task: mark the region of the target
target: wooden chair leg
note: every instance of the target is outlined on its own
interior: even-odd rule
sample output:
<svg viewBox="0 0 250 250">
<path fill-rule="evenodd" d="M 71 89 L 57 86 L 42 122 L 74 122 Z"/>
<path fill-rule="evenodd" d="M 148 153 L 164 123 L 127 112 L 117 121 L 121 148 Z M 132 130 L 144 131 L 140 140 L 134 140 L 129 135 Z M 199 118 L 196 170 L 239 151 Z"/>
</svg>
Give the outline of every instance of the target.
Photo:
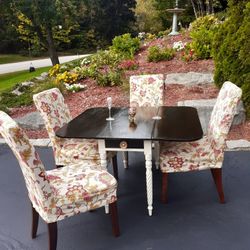
<svg viewBox="0 0 250 250">
<path fill-rule="evenodd" d="M 117 156 L 116 154 L 113 158 L 112 156 L 112 164 L 113 170 L 113 174 L 117 181 L 118 179 L 118 167 L 117 160 Z"/>
<path fill-rule="evenodd" d="M 220 203 L 225 203 L 223 188 L 222 179 L 222 169 L 220 168 L 216 168 L 218 169 L 211 169 L 211 172 L 216 186 L 220 201 Z"/>
<path fill-rule="evenodd" d="M 117 204 L 116 202 L 112 202 L 114 203 L 110 203 L 109 206 L 110 211 L 111 215 L 112 225 L 112 231 L 114 236 L 117 237 L 120 235 L 119 223 L 118 219 Z"/>
<path fill-rule="evenodd" d="M 55 223 L 50 223 L 46 224 L 48 225 L 48 229 L 49 245 L 49 250 L 56 250 L 57 244 L 57 222 L 53 222 Z"/>
<path fill-rule="evenodd" d="M 167 203 L 167 173 L 162 173 L 162 190 L 161 199 L 162 203 Z"/>
<path fill-rule="evenodd" d="M 34 208 L 32 204 L 31 203 L 32 211 L 32 223 L 31 236 L 33 240 L 36 237 L 37 233 L 38 224 L 39 220 L 39 215 L 35 209 Z"/>
</svg>

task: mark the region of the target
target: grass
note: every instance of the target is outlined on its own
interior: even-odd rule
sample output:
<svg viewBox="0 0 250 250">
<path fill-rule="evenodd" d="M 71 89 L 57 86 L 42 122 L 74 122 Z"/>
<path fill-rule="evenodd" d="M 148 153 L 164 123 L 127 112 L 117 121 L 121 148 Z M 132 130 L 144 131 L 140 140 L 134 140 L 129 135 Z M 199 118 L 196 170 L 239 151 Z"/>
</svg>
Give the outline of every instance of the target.
<svg viewBox="0 0 250 250">
<path fill-rule="evenodd" d="M 32 72 L 28 72 L 27 70 L 23 71 L 16 72 L 4 74 L 0 74 L 0 92 L 7 90 L 14 86 L 15 84 L 30 80 L 35 77 L 39 76 L 41 73 L 46 72 L 52 67 L 50 65 L 49 67 L 45 67 L 36 69 L 36 71 Z"/>
</svg>

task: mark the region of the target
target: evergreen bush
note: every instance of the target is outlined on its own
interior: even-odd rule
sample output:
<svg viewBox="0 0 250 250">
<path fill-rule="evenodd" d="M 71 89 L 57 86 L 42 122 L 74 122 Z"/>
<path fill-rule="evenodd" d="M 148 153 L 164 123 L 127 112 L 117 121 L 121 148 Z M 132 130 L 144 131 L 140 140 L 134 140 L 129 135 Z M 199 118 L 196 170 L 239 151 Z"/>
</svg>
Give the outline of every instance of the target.
<svg viewBox="0 0 250 250">
<path fill-rule="evenodd" d="M 220 87 L 224 82 L 228 80 L 234 83 L 242 88 L 243 92 L 243 100 L 246 111 L 249 118 L 250 116 L 250 41 L 250 4 L 249 0 L 244 0 L 240 1 L 234 0 L 229 0 L 229 4 L 228 17 L 216 33 L 214 38 L 213 45 L 213 56 L 215 63 L 215 71 L 214 80 L 216 85 Z"/>
</svg>

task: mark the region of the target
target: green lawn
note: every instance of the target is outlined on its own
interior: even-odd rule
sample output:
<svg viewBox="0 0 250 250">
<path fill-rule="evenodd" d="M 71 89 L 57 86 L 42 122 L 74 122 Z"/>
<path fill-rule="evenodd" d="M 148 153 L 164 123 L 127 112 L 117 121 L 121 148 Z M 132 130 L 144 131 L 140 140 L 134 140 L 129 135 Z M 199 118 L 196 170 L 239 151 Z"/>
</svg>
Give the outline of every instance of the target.
<svg viewBox="0 0 250 250">
<path fill-rule="evenodd" d="M 30 80 L 31 79 L 35 77 L 40 75 L 43 72 L 47 72 L 51 67 L 50 65 L 49 67 L 45 67 L 36 69 L 36 71 L 30 73 L 28 70 L 11 73 L 4 74 L 0 74 L 0 92 L 2 92 L 2 91 L 10 88 L 16 84 L 19 83 Z"/>
</svg>

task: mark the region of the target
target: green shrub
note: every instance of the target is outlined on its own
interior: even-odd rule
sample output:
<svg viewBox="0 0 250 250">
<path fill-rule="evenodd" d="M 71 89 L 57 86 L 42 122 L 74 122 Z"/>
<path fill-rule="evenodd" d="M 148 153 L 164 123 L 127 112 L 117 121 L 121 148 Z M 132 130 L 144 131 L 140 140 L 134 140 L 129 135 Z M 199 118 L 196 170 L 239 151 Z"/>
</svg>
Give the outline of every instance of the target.
<svg viewBox="0 0 250 250">
<path fill-rule="evenodd" d="M 215 71 L 214 80 L 216 85 L 220 87 L 224 82 L 228 80 L 236 84 L 242 88 L 243 92 L 243 100 L 245 108 L 247 112 L 247 116 L 250 117 L 250 58 L 249 53 L 250 49 L 250 45 L 249 41 L 250 37 L 250 30 L 249 26 L 250 20 L 250 2 L 247 0 L 238 1 L 234 0 L 229 0 L 229 4 L 228 17 L 216 33 L 214 38 L 213 47 L 213 56 L 215 63 Z"/>
<path fill-rule="evenodd" d="M 107 72 L 98 72 L 95 79 L 96 79 L 98 85 L 103 86 L 110 86 L 121 85 L 122 83 L 122 75 L 121 71 L 119 71 L 111 70 Z"/>
<path fill-rule="evenodd" d="M 157 46 L 153 46 L 148 49 L 148 56 L 147 58 L 149 62 L 157 62 L 165 60 L 170 60 L 174 57 L 175 53 L 175 51 L 171 48 L 161 48 Z"/>
<path fill-rule="evenodd" d="M 92 56 L 88 65 L 83 67 L 83 69 L 80 73 L 81 76 L 88 77 L 95 79 L 98 85 L 103 86 L 109 86 L 120 85 L 122 81 L 121 78 L 122 73 L 122 69 L 118 67 L 121 61 L 124 57 L 119 53 L 113 50 L 106 50 L 104 51 L 100 51 Z"/>
<path fill-rule="evenodd" d="M 191 47 L 194 51 L 196 59 L 206 59 L 211 58 L 212 47 L 212 43 L 214 35 L 219 26 L 220 22 L 219 21 L 216 17 L 212 15 L 208 15 L 208 16 L 201 17 L 192 22 L 190 26 L 190 37 L 192 38 Z"/>
<path fill-rule="evenodd" d="M 140 40 L 138 37 L 134 38 L 131 37 L 131 34 L 127 33 L 120 36 L 116 36 L 112 41 L 112 45 L 110 48 L 110 50 L 112 50 L 119 54 L 121 54 L 123 55 L 125 59 L 132 58 L 133 58 L 134 55 L 136 51 L 138 51 L 140 47 Z"/>
<path fill-rule="evenodd" d="M 205 15 L 207 16 L 197 18 L 197 19 L 190 24 L 189 28 L 190 32 L 197 31 L 199 31 L 201 29 L 205 29 L 209 30 L 214 28 L 215 27 L 219 24 L 219 22 L 218 18 L 213 15 Z"/>
</svg>

